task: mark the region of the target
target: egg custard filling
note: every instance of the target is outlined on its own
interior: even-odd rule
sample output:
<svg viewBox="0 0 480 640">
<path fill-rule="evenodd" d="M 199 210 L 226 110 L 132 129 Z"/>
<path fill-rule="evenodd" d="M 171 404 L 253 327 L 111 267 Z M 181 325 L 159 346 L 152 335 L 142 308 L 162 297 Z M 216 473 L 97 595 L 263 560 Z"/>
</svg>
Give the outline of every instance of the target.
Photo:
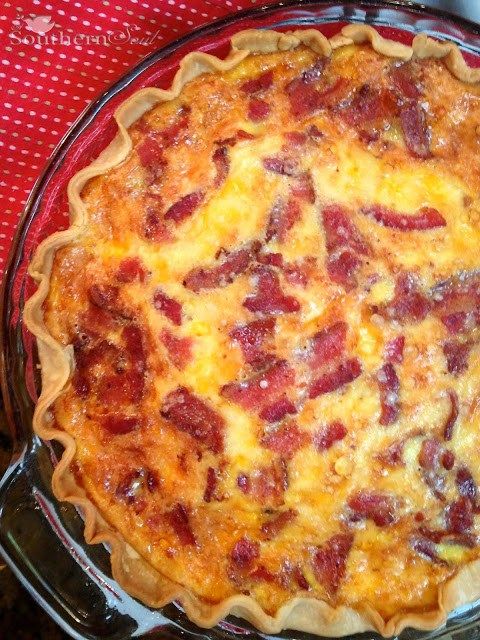
<svg viewBox="0 0 480 640">
<path fill-rule="evenodd" d="M 479 558 L 480 345 L 480 85 L 457 78 L 439 56 L 385 54 L 375 42 L 346 37 L 327 54 L 304 40 L 293 47 L 252 52 L 230 67 L 192 77 L 175 96 L 146 109 L 128 128 L 131 147 L 118 164 L 87 181 L 80 194 L 88 220 L 71 240 L 56 248 L 41 311 L 47 333 L 71 359 L 70 375 L 45 415 L 49 426 L 74 440 L 69 470 L 86 498 L 133 554 L 205 609 L 239 596 L 262 612 L 261 629 L 291 602 L 322 602 L 326 612 L 354 616 L 353 630 L 377 629 L 403 617 L 435 626 L 445 586 Z M 289 621 L 283 626 L 312 630 L 310 626 Z"/>
</svg>

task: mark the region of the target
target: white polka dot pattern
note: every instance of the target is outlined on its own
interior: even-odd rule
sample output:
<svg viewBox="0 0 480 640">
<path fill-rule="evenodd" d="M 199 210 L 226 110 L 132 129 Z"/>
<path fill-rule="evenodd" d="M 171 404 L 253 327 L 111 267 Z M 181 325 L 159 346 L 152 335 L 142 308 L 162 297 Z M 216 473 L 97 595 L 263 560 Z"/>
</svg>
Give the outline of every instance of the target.
<svg viewBox="0 0 480 640">
<path fill-rule="evenodd" d="M 81 0 L 27 0 L 21 4 L 8 0 L 3 5 L 0 17 L 0 41 L 2 45 L 0 56 L 0 84 L 4 101 L 0 113 L 0 275 L 2 276 L 12 238 L 29 193 L 56 145 L 87 105 L 143 57 L 172 40 L 196 27 L 238 10 L 260 4 L 260 0 Z"/>
</svg>

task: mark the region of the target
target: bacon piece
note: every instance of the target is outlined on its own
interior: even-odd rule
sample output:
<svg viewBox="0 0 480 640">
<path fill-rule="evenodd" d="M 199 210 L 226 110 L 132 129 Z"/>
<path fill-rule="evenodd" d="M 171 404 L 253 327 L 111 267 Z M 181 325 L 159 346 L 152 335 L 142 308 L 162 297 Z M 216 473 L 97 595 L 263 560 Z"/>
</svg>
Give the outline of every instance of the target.
<svg viewBox="0 0 480 640">
<path fill-rule="evenodd" d="M 420 97 L 421 93 L 412 75 L 412 69 L 411 64 L 407 63 L 400 64 L 396 63 L 390 68 L 390 78 L 394 88 L 402 99 L 416 100 Z"/>
<path fill-rule="evenodd" d="M 329 449 L 337 442 L 345 438 L 348 432 L 344 424 L 338 420 L 321 427 L 313 436 L 313 443 L 317 451 L 321 452 Z"/>
<path fill-rule="evenodd" d="M 427 315 L 431 308 L 430 300 L 420 291 L 418 280 L 415 275 L 407 272 L 403 272 L 397 278 L 393 299 L 384 305 L 376 308 L 376 312 L 381 315 L 390 320 L 417 322 L 423 320 Z"/>
<path fill-rule="evenodd" d="M 447 530 L 452 533 L 457 534 L 463 534 L 468 532 L 473 525 L 473 510 L 472 501 L 467 497 L 463 496 L 448 506 L 445 511 L 445 518 Z"/>
<path fill-rule="evenodd" d="M 314 204 L 316 199 L 313 181 L 310 171 L 306 171 L 295 176 L 291 186 L 291 195 L 310 204 Z"/>
<path fill-rule="evenodd" d="M 222 416 L 201 399 L 184 387 L 180 387 L 169 393 L 164 400 L 161 411 L 161 415 L 181 431 L 187 433 L 214 453 L 220 453 L 223 449 L 223 433 L 225 426 L 225 422 Z"/>
<path fill-rule="evenodd" d="M 296 200 L 290 198 L 286 203 L 281 200 L 277 200 L 270 211 L 270 215 L 266 233 L 266 241 L 267 243 L 274 239 L 281 243 L 285 242 L 286 237 L 288 232 L 301 217 L 301 212 L 299 204 Z"/>
<path fill-rule="evenodd" d="M 267 370 L 245 381 L 229 383 L 222 387 L 221 394 L 224 397 L 248 410 L 258 410 L 261 408 L 274 397 L 282 393 L 285 389 L 294 384 L 295 380 L 295 373 L 291 366 L 284 360 L 276 360 Z"/>
<path fill-rule="evenodd" d="M 145 468 L 136 469 L 129 472 L 118 485 L 115 491 L 115 496 L 127 504 L 131 505 L 138 502 L 143 492 L 153 493 L 159 486 L 159 482 L 157 474 L 149 468 Z"/>
<path fill-rule="evenodd" d="M 447 441 L 451 440 L 453 435 L 453 429 L 459 414 L 459 401 L 457 393 L 451 389 L 447 391 L 450 402 L 450 409 L 449 414 L 446 421 L 444 425 L 443 431 L 444 439 Z"/>
<path fill-rule="evenodd" d="M 149 135 L 143 141 L 139 143 L 136 149 L 141 164 L 147 172 L 147 183 L 150 185 L 157 181 L 163 174 L 167 165 L 167 162 L 163 154 L 164 149 L 159 140 Z"/>
<path fill-rule="evenodd" d="M 357 284 L 356 273 L 361 264 L 361 262 L 355 254 L 348 248 L 347 249 L 343 249 L 328 257 L 327 264 L 327 271 L 329 276 L 332 281 L 342 285 L 348 290 L 354 288 Z"/>
<path fill-rule="evenodd" d="M 315 257 L 311 256 L 307 256 L 300 261 L 284 264 L 282 269 L 286 280 L 292 285 L 305 287 L 308 283 L 312 275 L 315 273 L 317 265 L 317 261 Z"/>
<path fill-rule="evenodd" d="M 386 343 L 385 348 L 385 357 L 386 361 L 390 363 L 399 364 L 403 362 L 403 354 L 405 343 L 405 337 L 402 335 L 392 339 Z"/>
<path fill-rule="evenodd" d="M 241 86 L 241 90 L 247 94 L 250 95 L 268 90 L 272 86 L 273 80 L 273 70 L 268 70 L 256 77 L 243 83 Z"/>
<path fill-rule="evenodd" d="M 143 229 L 143 235 L 149 240 L 160 242 L 164 242 L 171 239 L 170 233 L 163 219 L 157 211 L 152 207 L 148 207 L 146 213 Z"/>
<path fill-rule="evenodd" d="M 313 569 L 317 579 L 326 589 L 330 595 L 334 595 L 337 591 L 344 576 L 346 571 L 346 560 L 353 543 L 353 535 L 349 533 L 337 534 L 333 536 L 328 540 L 322 546 L 317 548 L 313 557 Z"/>
<path fill-rule="evenodd" d="M 253 122 L 259 122 L 264 120 L 270 115 L 271 109 L 270 105 L 265 101 L 261 99 L 257 98 L 251 98 L 248 104 L 248 110 L 247 115 L 249 119 Z"/>
<path fill-rule="evenodd" d="M 410 540 L 410 545 L 414 551 L 428 560 L 437 564 L 446 564 L 446 561 L 440 558 L 436 552 L 434 542 L 419 535 L 413 535 Z"/>
<path fill-rule="evenodd" d="M 277 422 L 283 419 L 287 414 L 296 414 L 297 410 L 294 404 L 285 396 L 283 396 L 272 403 L 265 406 L 262 410 L 259 415 L 261 419 L 271 423 Z"/>
<path fill-rule="evenodd" d="M 177 301 L 165 294 L 161 289 L 157 288 L 154 294 L 153 303 L 156 310 L 161 312 L 174 324 L 178 326 L 182 325 L 182 305 Z"/>
<path fill-rule="evenodd" d="M 275 329 L 276 318 L 266 318 L 253 321 L 245 325 L 238 326 L 231 331 L 229 336 L 239 344 L 242 350 L 244 358 L 247 363 L 254 363 L 261 354 L 261 348 L 266 338 L 272 335 Z"/>
<path fill-rule="evenodd" d="M 165 515 L 167 522 L 169 523 L 180 542 L 184 546 L 196 546 L 197 542 L 192 530 L 190 522 L 189 514 L 185 506 L 181 503 L 176 503 Z"/>
<path fill-rule="evenodd" d="M 296 518 L 298 514 L 295 509 L 289 509 L 277 515 L 275 515 L 269 520 L 262 525 L 261 530 L 263 537 L 267 540 L 271 540 L 279 534 L 281 530 Z"/>
<path fill-rule="evenodd" d="M 322 394 L 329 393 L 338 389 L 353 381 L 361 374 L 362 370 L 361 364 L 357 358 L 352 358 L 342 362 L 334 369 L 325 373 L 318 378 L 310 385 L 309 392 L 309 398 L 312 399 L 317 397 Z"/>
<path fill-rule="evenodd" d="M 190 337 L 177 337 L 167 329 L 163 329 L 160 334 L 160 339 L 166 348 L 170 360 L 178 370 L 183 370 L 191 360 L 192 356 L 193 339 Z"/>
<path fill-rule="evenodd" d="M 470 320 L 471 320 L 471 314 L 461 311 L 460 312 L 448 314 L 441 317 L 442 322 L 450 333 L 455 335 L 456 334 L 462 333 L 472 328 Z"/>
<path fill-rule="evenodd" d="M 205 194 L 201 191 L 196 191 L 182 197 L 176 202 L 169 207 L 164 216 L 164 220 L 172 220 L 176 225 L 192 215 L 201 204 L 203 202 Z"/>
<path fill-rule="evenodd" d="M 100 308 L 110 313 L 117 313 L 118 307 L 119 288 L 115 286 L 103 284 L 94 284 L 89 287 L 88 292 L 88 296 L 91 303 Z"/>
<path fill-rule="evenodd" d="M 461 342 L 457 340 L 449 340 L 444 343 L 443 347 L 443 351 L 446 358 L 448 371 L 455 376 L 457 376 L 467 370 L 469 356 L 472 346 L 472 342 Z"/>
<path fill-rule="evenodd" d="M 259 503 L 264 506 L 277 506 L 283 503 L 283 493 L 288 487 L 288 475 L 286 463 L 283 459 L 276 460 L 269 466 L 264 466 L 252 472 L 250 475 L 240 474 L 237 479 L 237 484 L 242 492 L 250 496 Z"/>
<path fill-rule="evenodd" d="M 140 258 L 136 257 L 130 257 L 122 260 L 119 265 L 116 274 L 116 279 L 123 283 L 131 283 L 135 281 L 145 282 L 147 272 Z"/>
<path fill-rule="evenodd" d="M 212 157 L 212 159 L 216 169 L 216 175 L 214 181 L 214 186 L 217 188 L 221 186 L 225 181 L 228 175 L 230 167 L 230 161 L 227 149 L 224 145 L 216 149 Z"/>
<path fill-rule="evenodd" d="M 473 505 L 476 503 L 477 492 L 477 486 L 473 477 L 471 473 L 467 467 L 463 466 L 458 468 L 456 476 L 456 483 L 460 496 L 469 499 Z"/>
<path fill-rule="evenodd" d="M 102 418 L 101 424 L 104 429 L 113 435 L 124 435 L 138 429 L 140 425 L 140 420 L 134 416 L 127 416 L 120 414 L 110 414 Z"/>
<path fill-rule="evenodd" d="M 218 481 L 218 471 L 212 467 L 208 467 L 207 474 L 206 486 L 203 498 L 204 502 L 210 503 L 214 499 Z"/>
<path fill-rule="evenodd" d="M 220 252 L 220 257 L 224 257 L 221 263 L 209 268 L 203 267 L 198 267 L 191 270 L 186 276 L 183 284 L 187 288 L 197 293 L 201 290 L 227 286 L 238 276 L 246 272 L 255 259 L 261 244 L 256 241 L 244 247 L 231 252 Z"/>
<path fill-rule="evenodd" d="M 377 526 L 381 527 L 390 525 L 395 522 L 396 499 L 389 495 L 366 490 L 361 490 L 350 497 L 347 504 L 353 512 L 355 519 L 371 519 Z"/>
<path fill-rule="evenodd" d="M 258 542 L 250 540 L 246 536 L 236 542 L 231 552 L 230 557 L 233 564 L 242 569 L 251 568 L 254 562 L 260 555 L 260 548 Z"/>
<path fill-rule="evenodd" d="M 318 142 L 322 140 L 325 136 L 323 132 L 321 132 L 315 124 L 312 124 L 308 126 L 307 131 L 306 131 L 309 138 L 316 142 Z"/>
<path fill-rule="evenodd" d="M 291 421 L 281 425 L 279 427 L 265 433 L 261 440 L 262 446 L 272 450 L 281 455 L 286 459 L 290 459 L 297 451 L 308 443 L 310 439 L 308 434 L 298 428 L 295 422 Z"/>
<path fill-rule="evenodd" d="M 243 140 L 250 140 L 255 139 L 255 135 L 249 133 L 243 130 L 239 129 L 234 135 L 224 139 L 216 141 L 219 145 L 231 146 L 229 147 L 235 146 L 239 142 Z"/>
<path fill-rule="evenodd" d="M 347 84 L 344 78 L 337 78 L 329 86 L 318 88 L 312 85 L 313 80 L 305 81 L 305 77 L 303 74 L 302 78 L 297 78 L 287 84 L 286 89 L 290 104 L 290 111 L 294 118 L 303 118 L 310 115 L 319 110 L 331 106 L 338 97 L 338 95 Z"/>
<path fill-rule="evenodd" d="M 400 122 L 404 135 L 406 147 L 413 156 L 424 159 L 431 157 L 430 144 L 430 136 L 429 129 L 426 122 L 425 113 L 423 109 L 417 102 L 409 101 L 400 108 Z"/>
<path fill-rule="evenodd" d="M 430 292 L 433 310 L 441 318 L 453 316 L 447 320 L 447 325 L 453 326 L 455 333 L 473 329 L 480 324 L 480 272 L 476 271 L 468 272 L 462 271 L 435 285 Z"/>
<path fill-rule="evenodd" d="M 423 440 L 419 455 L 419 463 L 422 468 L 422 476 L 425 482 L 437 499 L 444 501 L 445 497 L 444 493 L 445 487 L 445 478 L 440 472 L 440 462 L 443 451 L 440 442 L 434 437 Z"/>
<path fill-rule="evenodd" d="M 450 470 L 453 468 L 455 461 L 455 456 L 453 452 L 448 450 L 445 450 L 442 456 L 442 465 L 446 470 Z"/>
<path fill-rule="evenodd" d="M 298 131 L 288 131 L 284 133 L 284 137 L 286 141 L 285 150 L 287 150 L 291 147 L 297 148 L 303 146 L 307 141 L 307 136 L 305 133 Z"/>
<path fill-rule="evenodd" d="M 320 367 L 342 355 L 344 351 L 348 326 L 345 322 L 339 321 L 322 329 L 313 336 L 311 340 L 311 354 L 309 358 L 309 367 L 314 370 Z"/>
<path fill-rule="evenodd" d="M 263 565 L 260 565 L 251 572 L 250 571 L 249 577 L 251 580 L 272 583 L 278 582 L 278 576 L 270 571 Z"/>
<path fill-rule="evenodd" d="M 380 391 L 381 409 L 381 415 L 379 420 L 380 424 L 387 426 L 394 423 L 397 419 L 400 411 L 399 404 L 399 391 L 400 387 L 399 380 L 394 367 L 391 363 L 385 363 L 377 374 L 377 379 Z"/>
<path fill-rule="evenodd" d="M 374 204 L 363 207 L 359 210 L 364 214 L 372 217 L 383 226 L 403 231 L 424 231 L 446 226 L 446 220 L 435 208 L 429 207 L 421 207 L 416 214 L 408 214 L 400 213 L 392 209 L 379 204 Z"/>
<path fill-rule="evenodd" d="M 341 117 L 351 126 L 357 127 L 376 120 L 383 119 L 394 114 L 395 110 L 395 106 L 388 93 L 383 91 L 381 92 L 366 83 L 356 90 L 352 98 L 348 104 L 340 110 Z"/>
<path fill-rule="evenodd" d="M 268 171 L 282 175 L 289 176 L 297 176 L 299 171 L 297 161 L 291 157 L 278 155 L 280 156 L 272 156 L 263 158 L 263 166 Z"/>
<path fill-rule="evenodd" d="M 257 279 L 257 289 L 255 294 L 248 296 L 243 303 L 243 306 L 254 313 L 273 314 L 293 313 L 300 310 L 300 304 L 295 297 L 286 295 L 282 292 L 278 276 L 271 268 L 264 266 L 260 266 L 254 271 Z"/>
<path fill-rule="evenodd" d="M 387 466 L 392 467 L 401 467 L 405 465 L 403 458 L 404 447 L 405 443 L 404 440 L 398 440 L 387 447 L 385 451 L 381 452 L 376 456 L 380 463 Z"/>
</svg>

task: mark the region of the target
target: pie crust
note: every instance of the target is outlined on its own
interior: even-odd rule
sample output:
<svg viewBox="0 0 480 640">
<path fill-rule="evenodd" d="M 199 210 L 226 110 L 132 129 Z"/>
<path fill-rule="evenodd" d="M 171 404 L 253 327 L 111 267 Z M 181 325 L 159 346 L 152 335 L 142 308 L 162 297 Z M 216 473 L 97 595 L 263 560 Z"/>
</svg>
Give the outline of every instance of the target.
<svg viewBox="0 0 480 640">
<path fill-rule="evenodd" d="M 40 244 L 30 265 L 29 273 L 38 284 L 38 289 L 25 305 L 24 322 L 37 339 L 42 378 L 42 388 L 33 419 L 34 430 L 42 439 L 59 441 L 65 450 L 52 476 L 53 491 L 58 500 L 70 502 L 82 510 L 85 524 L 85 540 L 91 544 L 104 543 L 110 548 L 112 570 L 115 580 L 129 593 L 151 607 L 160 607 L 175 600 L 181 604 L 188 617 L 201 627 L 210 627 L 230 614 L 243 618 L 265 633 L 276 633 L 286 628 L 333 637 L 338 637 L 365 631 L 377 631 L 386 637 L 398 634 L 407 627 L 429 630 L 443 625 L 449 612 L 480 597 L 480 561 L 474 561 L 462 568 L 456 576 L 439 589 L 437 610 L 424 613 L 398 614 L 387 620 L 368 604 L 355 610 L 344 606 L 333 608 L 319 599 L 295 597 L 282 606 L 274 617 L 269 616 L 251 596 L 236 595 L 215 605 L 203 601 L 153 568 L 126 543 L 120 534 L 107 524 L 76 480 L 71 467 L 77 445 L 70 435 L 52 426 L 51 404 L 61 395 L 71 376 L 74 364 L 72 345 L 64 348 L 49 334 L 44 322 L 42 305 L 48 293 L 53 260 L 56 250 L 78 238 L 89 222 L 80 194 L 87 181 L 122 163 L 133 147 L 127 128 L 158 103 L 171 100 L 179 95 L 184 85 L 201 74 L 230 70 L 252 53 L 291 50 L 302 44 L 328 57 L 334 49 L 353 43 L 369 42 L 376 52 L 401 60 L 430 57 L 442 58 L 452 74 L 464 82 L 475 83 L 480 82 L 480 69 L 470 68 L 465 62 L 457 46 L 451 43 L 440 43 L 422 34 L 415 37 L 411 47 L 383 38 L 374 28 L 365 25 L 349 24 L 330 40 L 314 29 L 281 33 L 273 31 L 246 30 L 233 36 L 231 51 L 225 61 L 204 53 L 189 53 L 182 61 L 170 89 L 145 88 L 132 95 L 118 108 L 114 116 L 119 129 L 116 137 L 94 162 L 76 174 L 69 182 L 70 226 L 67 230 L 54 233 Z"/>
</svg>

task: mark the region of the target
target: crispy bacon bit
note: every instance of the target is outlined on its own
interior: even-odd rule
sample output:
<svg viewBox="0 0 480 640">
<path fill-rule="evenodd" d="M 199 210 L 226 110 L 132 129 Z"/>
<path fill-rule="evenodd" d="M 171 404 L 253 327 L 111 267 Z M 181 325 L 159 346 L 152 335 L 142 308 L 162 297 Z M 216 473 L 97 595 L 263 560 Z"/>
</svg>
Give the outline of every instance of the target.
<svg viewBox="0 0 480 640">
<path fill-rule="evenodd" d="M 323 222 L 326 239 L 326 246 L 328 255 L 327 264 L 327 270 L 331 279 L 347 288 L 353 288 L 356 284 L 356 272 L 361 263 L 357 255 L 371 255 L 371 249 L 349 217 L 346 209 L 339 205 L 331 205 L 324 208 L 322 212 Z"/>
<path fill-rule="evenodd" d="M 282 269 L 286 279 L 291 285 L 305 287 L 316 270 L 317 262 L 316 258 L 312 256 L 307 256 L 300 261 L 284 264 Z"/>
<path fill-rule="evenodd" d="M 160 242 L 168 241 L 171 237 L 170 233 L 163 219 L 157 211 L 152 207 L 148 207 L 146 213 L 143 231 L 144 236 L 149 240 Z"/>
<path fill-rule="evenodd" d="M 241 89 L 247 94 L 250 95 L 268 90 L 272 86 L 273 80 L 273 70 L 269 70 L 252 79 L 245 82 L 241 85 Z"/>
<path fill-rule="evenodd" d="M 362 370 L 361 364 L 357 358 L 352 358 L 340 363 L 335 369 L 325 373 L 318 378 L 310 385 L 309 392 L 309 398 L 312 399 L 320 395 L 334 391 L 353 381 L 361 374 Z"/>
<path fill-rule="evenodd" d="M 458 325 L 458 332 L 472 329 L 480 323 L 480 272 L 476 271 L 468 272 L 462 271 L 435 285 L 431 290 L 430 295 L 434 312 L 442 318 L 453 314 L 453 318 L 447 321 L 454 327 L 456 332 Z"/>
<path fill-rule="evenodd" d="M 321 131 L 318 128 L 315 124 L 312 124 L 308 126 L 307 131 L 306 131 L 309 138 L 316 142 L 317 142 L 321 141 L 324 137 L 325 134 Z"/>
<path fill-rule="evenodd" d="M 258 582 L 259 581 L 273 583 L 278 582 L 278 576 L 270 571 L 263 565 L 260 565 L 248 574 L 250 579 Z"/>
<path fill-rule="evenodd" d="M 282 175 L 289 176 L 294 176 L 298 175 L 298 164 L 294 158 L 287 156 L 272 156 L 263 158 L 263 166 L 268 171 Z"/>
<path fill-rule="evenodd" d="M 399 364 L 403 362 L 403 354 L 405 343 L 405 337 L 402 335 L 392 339 L 386 343 L 385 348 L 385 357 L 386 361 L 390 363 Z"/>
<path fill-rule="evenodd" d="M 261 440 L 261 444 L 267 448 L 273 450 L 281 455 L 286 459 L 290 458 L 301 448 L 307 444 L 310 438 L 307 433 L 299 429 L 293 420 L 270 431 L 267 431 Z"/>
<path fill-rule="evenodd" d="M 260 418 L 268 422 L 272 423 L 280 421 L 288 414 L 292 415 L 297 413 L 297 408 L 285 395 L 272 403 L 265 406 L 259 414 Z"/>
<path fill-rule="evenodd" d="M 366 83 L 357 89 L 349 103 L 340 112 L 343 119 L 350 125 L 356 127 L 381 119 L 393 114 L 395 107 L 387 92 L 381 92 Z"/>
<path fill-rule="evenodd" d="M 291 191 L 292 196 L 311 204 L 315 204 L 315 192 L 311 172 L 307 171 L 297 175 L 292 182 Z"/>
<path fill-rule="evenodd" d="M 452 439 L 453 433 L 453 429 L 459 414 L 459 401 L 457 393 L 451 389 L 447 391 L 450 402 L 450 409 L 449 414 L 446 421 L 443 429 L 444 439 L 448 441 Z"/>
<path fill-rule="evenodd" d="M 313 570 L 318 581 L 325 586 L 326 590 L 332 595 L 336 593 L 345 574 L 347 557 L 353 544 L 353 536 L 351 533 L 334 535 L 323 545 L 317 549 L 313 557 Z"/>
<path fill-rule="evenodd" d="M 430 310 L 431 306 L 428 298 L 420 291 L 418 280 L 415 275 L 407 272 L 403 272 L 397 278 L 393 299 L 387 304 L 376 309 L 377 313 L 390 320 L 418 322 L 424 319 Z"/>
<path fill-rule="evenodd" d="M 394 367 L 391 363 L 387 363 L 378 371 L 377 378 L 380 392 L 381 408 L 381 413 L 379 421 L 382 425 L 387 426 L 393 423 L 397 420 L 399 412 L 399 391 L 400 387 L 399 380 Z"/>
<path fill-rule="evenodd" d="M 275 515 L 269 520 L 262 525 L 261 530 L 263 537 L 267 540 L 271 540 L 277 536 L 283 528 L 295 519 L 297 515 L 297 511 L 293 509 L 289 509 L 289 510 L 282 512 L 279 514 Z"/>
<path fill-rule="evenodd" d="M 412 69 L 410 64 L 406 63 L 399 64 L 395 62 L 390 71 L 390 77 L 395 90 L 402 99 L 417 100 L 420 96 L 420 91 L 411 73 Z"/>
<path fill-rule="evenodd" d="M 266 241 L 267 243 L 274 239 L 281 243 L 285 242 L 286 237 L 288 232 L 301 217 L 301 212 L 299 204 L 296 200 L 290 198 L 286 203 L 280 199 L 276 201 L 271 210 L 266 233 Z"/>
<path fill-rule="evenodd" d="M 242 569 L 247 569 L 252 567 L 254 562 L 260 555 L 260 548 L 258 542 L 249 539 L 245 537 L 237 541 L 231 552 L 230 557 L 233 564 Z"/>
<path fill-rule="evenodd" d="M 216 149 L 212 157 L 212 159 L 216 169 L 216 175 L 214 181 L 214 186 L 217 188 L 221 186 L 225 181 L 228 175 L 230 166 L 230 161 L 227 149 L 224 145 Z"/>
<path fill-rule="evenodd" d="M 307 82 L 306 83 L 299 79 L 295 79 L 288 84 L 286 88 L 290 104 L 290 108 L 292 115 L 296 118 L 301 118 L 308 116 L 321 109 L 330 107 L 347 84 L 344 78 L 337 78 L 329 85 L 320 89 Z"/>
<path fill-rule="evenodd" d="M 140 258 L 136 257 L 130 257 L 122 260 L 119 265 L 116 275 L 117 280 L 123 283 L 130 283 L 136 281 L 144 282 L 147 274 Z"/>
<path fill-rule="evenodd" d="M 115 494 L 119 499 L 130 505 L 140 501 L 141 494 L 145 492 L 152 493 L 158 488 L 159 482 L 157 474 L 153 471 L 147 468 L 141 468 L 129 472 L 118 485 L 116 489 Z"/>
<path fill-rule="evenodd" d="M 445 497 L 444 493 L 445 487 L 445 478 L 440 472 L 440 463 L 442 455 L 442 448 L 440 442 L 435 438 L 428 438 L 422 442 L 418 460 L 422 470 L 422 476 L 425 482 L 437 499 L 444 501 Z"/>
<path fill-rule="evenodd" d="M 243 306 L 254 313 L 273 314 L 292 313 L 300 310 L 300 304 L 295 297 L 286 295 L 282 292 L 278 276 L 273 269 L 266 266 L 260 266 L 255 271 L 257 282 L 257 290 L 255 294 L 247 297 L 244 302 Z"/>
<path fill-rule="evenodd" d="M 469 499 L 475 505 L 477 494 L 477 487 L 474 479 L 471 473 L 467 467 L 463 466 L 458 468 L 456 476 L 456 483 L 460 496 Z"/>
<path fill-rule="evenodd" d="M 212 467 L 208 467 L 207 474 L 206 486 L 203 498 L 204 502 L 210 503 L 214 499 L 215 493 L 217 487 L 218 479 L 218 471 Z"/>
<path fill-rule="evenodd" d="M 231 331 L 229 336 L 239 344 L 242 350 L 244 358 L 247 363 L 253 363 L 261 353 L 261 348 L 266 338 L 272 335 L 275 329 L 276 318 L 266 318 L 253 321 L 245 325 L 238 326 Z"/>
<path fill-rule="evenodd" d="M 472 501 L 467 497 L 463 496 L 448 506 L 445 511 L 445 518 L 447 530 L 452 533 L 459 534 L 467 533 L 473 525 L 473 512 Z"/>
<path fill-rule="evenodd" d="M 443 351 L 446 358 L 448 371 L 455 376 L 459 375 L 467 370 L 469 356 L 472 346 L 472 342 L 461 342 L 457 340 L 451 340 L 445 342 L 443 346 Z"/>
<path fill-rule="evenodd" d="M 165 170 L 167 163 L 163 155 L 164 148 L 157 139 L 151 136 L 147 136 L 137 147 L 137 153 L 139 157 L 140 163 L 146 170 L 148 176 L 147 180 L 148 184 L 152 184 L 160 178 Z"/>
<path fill-rule="evenodd" d="M 450 470 L 453 468 L 455 461 L 455 456 L 453 452 L 449 450 L 445 450 L 442 456 L 442 465 L 446 470 Z"/>
<path fill-rule="evenodd" d="M 226 385 L 221 389 L 221 395 L 248 410 L 258 410 L 274 397 L 282 393 L 285 389 L 294 384 L 295 380 L 295 372 L 285 360 L 276 360 L 267 370 L 243 382 L 233 382 Z"/>
<path fill-rule="evenodd" d="M 334 421 L 321 427 L 313 436 L 313 443 L 317 451 L 321 452 L 329 449 L 337 442 L 345 438 L 348 432 L 344 424 L 338 421 Z"/>
<path fill-rule="evenodd" d="M 410 541 L 410 544 L 413 550 L 421 556 L 437 564 L 447 564 L 444 560 L 439 557 L 435 549 L 435 544 L 430 540 L 420 535 L 413 535 Z"/>
<path fill-rule="evenodd" d="M 365 519 L 371 519 L 377 526 L 381 527 L 390 525 L 395 522 L 396 499 L 389 495 L 366 490 L 362 490 L 351 496 L 348 501 L 348 505 L 353 512 L 354 519 L 358 520 Z"/>
<path fill-rule="evenodd" d="M 283 503 L 283 493 L 288 487 L 288 475 L 286 463 L 283 459 L 276 460 L 269 466 L 260 467 L 248 476 L 244 474 L 240 474 L 237 479 L 237 484 L 242 492 L 250 496 L 255 500 L 264 506 L 277 506 Z"/>
<path fill-rule="evenodd" d="M 203 444 L 214 453 L 220 453 L 223 449 L 223 434 L 225 423 L 223 417 L 202 400 L 184 387 L 180 387 L 167 395 L 163 402 L 161 413 L 162 416 L 180 430 L 187 433 L 199 442 Z"/>
<path fill-rule="evenodd" d="M 309 367 L 314 370 L 333 360 L 343 354 L 345 347 L 346 338 L 348 327 L 345 322 L 339 321 L 322 329 L 313 336 L 311 340 L 311 355 L 309 358 Z"/>
<path fill-rule="evenodd" d="M 232 282 L 238 276 L 245 273 L 255 259 L 260 247 L 260 243 L 256 241 L 244 247 L 231 252 L 221 251 L 219 257 L 224 258 L 220 263 L 210 268 L 200 267 L 195 268 L 190 271 L 185 278 L 184 283 L 185 287 L 197 293 L 203 289 L 209 289 L 226 286 Z"/>
<path fill-rule="evenodd" d="M 105 310 L 110 313 L 116 313 L 118 310 L 118 304 L 119 288 L 111 285 L 106 285 L 94 284 L 89 287 L 88 292 L 88 296 L 91 303 L 100 308 Z"/>
<path fill-rule="evenodd" d="M 305 133 L 297 131 L 289 131 L 284 133 L 284 137 L 286 142 L 285 148 L 287 149 L 291 147 L 302 147 L 307 141 L 307 136 Z"/>
<path fill-rule="evenodd" d="M 430 135 L 425 116 L 425 112 L 417 102 L 409 101 L 400 108 L 400 121 L 403 131 L 407 148 L 413 156 L 424 159 L 431 157 L 430 144 Z"/>
<path fill-rule="evenodd" d="M 270 105 L 265 101 L 261 99 L 257 98 L 251 98 L 248 104 L 248 118 L 253 122 L 259 122 L 266 119 L 270 115 L 271 109 Z"/>
<path fill-rule="evenodd" d="M 191 528 L 189 515 L 185 506 L 181 503 L 176 503 L 165 515 L 167 521 L 170 525 L 182 545 L 187 546 L 187 545 L 196 546 L 197 542 L 195 537 Z"/>
<path fill-rule="evenodd" d="M 190 337 L 177 337 L 167 329 L 163 329 L 160 334 L 160 338 L 167 350 L 169 358 L 176 368 L 183 370 L 191 360 L 192 354 L 193 339 Z"/>
<path fill-rule="evenodd" d="M 399 467 L 404 466 L 403 453 L 405 444 L 404 440 L 399 440 L 394 442 L 386 448 L 386 450 L 380 453 L 376 456 L 380 463 L 387 466 L 392 467 Z"/>
<path fill-rule="evenodd" d="M 473 327 L 470 327 L 471 323 L 470 320 L 472 315 L 464 311 L 460 311 L 460 312 L 448 314 L 448 315 L 441 316 L 441 320 L 449 332 L 450 333 L 455 335 L 456 334 L 462 333 Z"/>
<path fill-rule="evenodd" d="M 192 215 L 201 204 L 204 198 L 204 193 L 201 191 L 196 191 L 182 197 L 176 202 L 169 207 L 164 216 L 164 220 L 172 220 L 176 225 Z"/>
<path fill-rule="evenodd" d="M 404 214 L 379 204 L 375 204 L 363 207 L 359 210 L 364 214 L 372 217 L 383 226 L 403 231 L 424 231 L 446 226 L 446 220 L 435 208 L 429 207 L 421 207 L 416 214 Z"/>
<path fill-rule="evenodd" d="M 111 414 L 102 418 L 102 426 L 105 430 L 114 435 L 124 435 L 138 429 L 140 425 L 140 420 L 134 416 L 127 416 L 120 414 Z"/>
<path fill-rule="evenodd" d="M 155 309 L 162 313 L 173 323 L 179 327 L 182 323 L 182 306 L 179 302 L 168 296 L 160 289 L 157 289 L 154 295 L 153 302 Z"/>
</svg>

